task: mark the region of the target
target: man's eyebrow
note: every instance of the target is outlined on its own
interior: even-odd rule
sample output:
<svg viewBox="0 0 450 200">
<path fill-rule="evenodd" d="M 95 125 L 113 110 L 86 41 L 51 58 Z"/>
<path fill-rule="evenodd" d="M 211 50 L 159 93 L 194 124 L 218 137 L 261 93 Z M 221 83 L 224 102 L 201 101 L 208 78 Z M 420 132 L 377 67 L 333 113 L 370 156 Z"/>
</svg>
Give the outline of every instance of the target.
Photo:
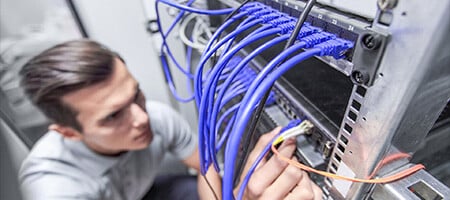
<svg viewBox="0 0 450 200">
<path fill-rule="evenodd" d="M 102 122 L 104 121 L 110 116 L 121 111 L 130 104 L 134 102 L 136 98 L 139 94 L 140 90 L 139 84 L 138 82 L 135 86 L 135 93 L 129 101 L 122 106 L 121 107 L 110 112 L 104 116 L 102 117 L 100 121 Z"/>
</svg>

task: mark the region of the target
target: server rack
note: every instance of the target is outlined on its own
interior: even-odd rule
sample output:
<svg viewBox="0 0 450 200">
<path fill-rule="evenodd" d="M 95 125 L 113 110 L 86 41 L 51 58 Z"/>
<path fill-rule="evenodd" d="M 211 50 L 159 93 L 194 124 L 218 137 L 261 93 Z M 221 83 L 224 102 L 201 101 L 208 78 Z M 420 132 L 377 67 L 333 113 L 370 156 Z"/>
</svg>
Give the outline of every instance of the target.
<svg viewBox="0 0 450 200">
<path fill-rule="evenodd" d="M 444 150 L 444 156 L 439 162 L 444 165 L 450 160 L 447 155 L 449 142 L 434 142 L 438 150 L 431 152 L 423 151 L 423 143 L 434 135 L 434 141 L 447 138 L 449 134 L 450 118 L 448 108 L 450 97 L 450 44 L 445 37 L 450 31 L 450 15 L 447 11 L 450 7 L 450 2 L 444 1 L 428 2 L 425 9 L 422 1 L 376 1 L 379 9 L 373 18 L 356 14 L 324 4 L 314 7 L 307 20 L 311 24 L 355 42 L 355 49 L 347 55 L 348 59 L 339 61 L 328 57 L 317 57 L 300 64 L 277 82 L 274 88 L 276 95 L 276 104 L 264 109 L 260 133 L 276 125 L 285 125 L 289 119 L 305 116 L 313 122 L 315 127 L 311 136 L 298 138 L 298 153 L 301 160 L 311 166 L 323 169 L 341 175 L 363 178 L 375 173 L 379 176 L 395 173 L 412 165 L 409 157 L 391 161 L 380 168 L 379 164 L 393 155 L 402 153 L 412 155 L 420 149 L 423 158 Z M 402 180 L 386 184 L 366 184 L 337 180 L 316 176 L 312 177 L 324 190 L 329 199 L 447 199 L 450 195 L 449 188 L 426 171 L 422 170 Z M 305 5 L 304 1 L 281 0 L 265 0 L 261 2 L 293 16 L 298 16 Z M 271 55 L 263 55 L 252 62 L 252 67 L 257 70 L 271 59 Z M 222 2 L 230 6 L 237 6 L 240 2 L 224 0 Z"/>
</svg>

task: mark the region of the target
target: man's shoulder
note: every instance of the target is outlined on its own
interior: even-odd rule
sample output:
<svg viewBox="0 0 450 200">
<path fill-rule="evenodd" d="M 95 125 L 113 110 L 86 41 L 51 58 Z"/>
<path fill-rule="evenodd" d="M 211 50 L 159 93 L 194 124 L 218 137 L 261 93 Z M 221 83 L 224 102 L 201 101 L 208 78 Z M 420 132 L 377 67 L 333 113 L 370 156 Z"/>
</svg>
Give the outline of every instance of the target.
<svg viewBox="0 0 450 200">
<path fill-rule="evenodd" d="M 62 154 L 65 150 L 64 143 L 64 139 L 61 135 L 54 131 L 49 131 L 41 137 L 35 144 L 31 150 L 29 155 L 27 156 L 29 157 L 52 158 L 57 159 L 57 158 L 62 156 Z"/>
<path fill-rule="evenodd" d="M 76 166 L 77 161 L 75 156 L 71 154 L 70 150 L 68 150 L 65 146 L 63 137 L 59 134 L 50 130 L 48 133 L 41 137 L 38 141 L 33 147 L 31 151 L 22 163 L 20 171 L 20 176 L 23 176 L 27 174 L 38 173 L 45 173 L 68 174 L 75 174 L 78 169 Z"/>
</svg>

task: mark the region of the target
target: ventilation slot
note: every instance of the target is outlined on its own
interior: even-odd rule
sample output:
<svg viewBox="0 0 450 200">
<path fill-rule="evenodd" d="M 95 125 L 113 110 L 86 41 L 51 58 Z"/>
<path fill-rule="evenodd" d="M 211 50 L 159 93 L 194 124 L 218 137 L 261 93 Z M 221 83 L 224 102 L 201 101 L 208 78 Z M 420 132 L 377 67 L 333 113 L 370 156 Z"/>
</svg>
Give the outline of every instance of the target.
<svg viewBox="0 0 450 200">
<path fill-rule="evenodd" d="M 341 135 L 340 140 L 341 141 L 346 145 L 348 144 L 348 140 L 345 136 Z"/>
<path fill-rule="evenodd" d="M 345 152 L 345 148 L 340 144 L 339 143 L 337 147 L 343 154 Z"/>
<path fill-rule="evenodd" d="M 357 111 L 359 111 L 361 107 L 361 103 L 357 102 L 359 101 L 353 100 L 351 106 Z"/>
<path fill-rule="evenodd" d="M 344 125 L 344 130 L 349 134 L 351 134 L 353 129 L 351 126 L 346 123 Z"/>
<path fill-rule="evenodd" d="M 348 116 L 349 118 L 355 122 L 357 118 L 357 114 L 352 111 L 349 111 Z"/>
<path fill-rule="evenodd" d="M 332 171 L 333 169 L 336 173 L 337 170 L 337 167 L 335 163 L 332 162 L 331 165 Z"/>
<path fill-rule="evenodd" d="M 336 154 L 334 155 L 336 156 L 334 156 L 336 160 L 336 161 L 340 162 L 341 161 L 341 157 Z"/>
<path fill-rule="evenodd" d="M 360 95 L 362 97 L 366 96 L 365 95 L 367 90 L 365 90 L 367 89 L 361 86 L 358 86 L 356 90 L 356 93 Z"/>
</svg>

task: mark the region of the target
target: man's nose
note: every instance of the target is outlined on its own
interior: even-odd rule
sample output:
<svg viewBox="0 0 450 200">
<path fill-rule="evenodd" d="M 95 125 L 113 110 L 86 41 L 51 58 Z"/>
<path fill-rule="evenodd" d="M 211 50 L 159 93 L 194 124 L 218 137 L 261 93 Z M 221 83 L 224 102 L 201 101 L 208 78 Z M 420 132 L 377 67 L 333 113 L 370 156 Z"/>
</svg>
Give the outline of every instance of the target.
<svg viewBox="0 0 450 200">
<path fill-rule="evenodd" d="M 143 126 L 147 123 L 148 123 L 148 116 L 145 110 L 138 105 L 139 104 L 133 103 L 131 106 L 131 111 L 134 119 L 133 122 L 133 127 L 139 128 Z"/>
</svg>

